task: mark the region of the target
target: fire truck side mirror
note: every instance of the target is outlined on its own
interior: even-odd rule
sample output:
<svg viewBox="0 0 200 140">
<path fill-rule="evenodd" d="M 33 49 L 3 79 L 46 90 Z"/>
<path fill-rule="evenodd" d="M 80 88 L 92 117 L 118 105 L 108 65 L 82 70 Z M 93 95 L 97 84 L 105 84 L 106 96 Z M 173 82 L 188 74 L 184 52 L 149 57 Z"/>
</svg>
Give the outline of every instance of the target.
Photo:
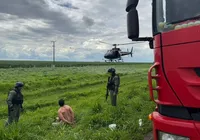
<svg viewBox="0 0 200 140">
<path fill-rule="evenodd" d="M 136 9 L 137 8 L 133 8 L 128 12 L 127 17 L 127 28 L 128 38 L 130 39 L 134 39 L 139 38 L 139 24 L 138 13 Z"/>
<path fill-rule="evenodd" d="M 139 0 L 128 0 L 127 3 L 126 7 L 126 11 L 129 12 L 132 8 L 136 8 L 138 4 Z"/>
</svg>

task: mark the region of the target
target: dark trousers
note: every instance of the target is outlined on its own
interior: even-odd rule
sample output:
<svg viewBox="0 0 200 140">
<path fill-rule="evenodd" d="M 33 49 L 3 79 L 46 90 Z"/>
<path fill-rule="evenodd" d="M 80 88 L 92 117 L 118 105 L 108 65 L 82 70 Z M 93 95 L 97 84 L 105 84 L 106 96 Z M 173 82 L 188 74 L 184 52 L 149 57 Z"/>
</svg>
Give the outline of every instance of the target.
<svg viewBox="0 0 200 140">
<path fill-rule="evenodd" d="M 19 105 L 14 105 L 13 108 L 12 112 L 11 110 L 8 110 L 8 119 L 5 125 L 6 126 L 14 122 L 18 122 L 20 115 L 21 110 L 21 106 Z"/>
<path fill-rule="evenodd" d="M 116 106 L 117 105 L 117 93 L 115 94 L 115 92 L 113 90 L 108 91 L 110 92 L 111 105 L 112 104 L 112 106 Z M 115 95 L 114 94 L 115 94 Z"/>
</svg>

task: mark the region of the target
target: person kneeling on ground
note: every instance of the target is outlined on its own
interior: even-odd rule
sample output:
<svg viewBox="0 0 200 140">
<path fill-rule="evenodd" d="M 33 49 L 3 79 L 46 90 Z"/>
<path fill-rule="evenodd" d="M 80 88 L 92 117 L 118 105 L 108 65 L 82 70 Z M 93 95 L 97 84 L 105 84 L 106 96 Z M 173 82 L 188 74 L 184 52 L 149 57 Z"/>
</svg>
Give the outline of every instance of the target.
<svg viewBox="0 0 200 140">
<path fill-rule="evenodd" d="M 60 107 L 58 111 L 58 114 L 57 121 L 62 124 L 67 124 L 74 125 L 75 121 L 74 123 L 74 113 L 71 107 L 67 105 L 66 106 L 63 99 L 60 99 L 58 102 L 58 103 Z"/>
</svg>

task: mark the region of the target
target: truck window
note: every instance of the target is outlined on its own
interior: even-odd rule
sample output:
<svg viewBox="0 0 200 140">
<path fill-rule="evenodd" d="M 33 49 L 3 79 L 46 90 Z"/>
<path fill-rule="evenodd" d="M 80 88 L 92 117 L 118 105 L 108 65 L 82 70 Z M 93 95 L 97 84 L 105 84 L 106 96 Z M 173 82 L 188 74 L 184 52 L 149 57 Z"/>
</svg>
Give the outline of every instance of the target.
<svg viewBox="0 0 200 140">
<path fill-rule="evenodd" d="M 155 20 L 157 27 L 157 31 L 160 32 L 170 31 L 171 30 L 183 28 L 198 25 L 200 25 L 200 8 L 199 9 L 200 1 L 200 0 L 157 0 L 156 3 L 156 12 L 154 16 L 156 16 L 156 22 Z M 183 23 L 183 27 L 181 24 L 179 23 Z M 199 21 L 199 22 L 194 22 L 197 21 Z M 195 21 L 194 20 L 195 18 Z M 186 22 L 187 21 L 189 22 Z"/>
</svg>

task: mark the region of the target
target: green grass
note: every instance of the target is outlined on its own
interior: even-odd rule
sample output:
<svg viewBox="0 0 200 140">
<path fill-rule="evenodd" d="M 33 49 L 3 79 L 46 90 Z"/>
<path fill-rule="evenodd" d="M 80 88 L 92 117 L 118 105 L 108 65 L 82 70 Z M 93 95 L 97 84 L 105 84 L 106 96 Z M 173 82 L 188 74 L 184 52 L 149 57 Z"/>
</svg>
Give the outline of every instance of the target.
<svg viewBox="0 0 200 140">
<path fill-rule="evenodd" d="M 53 63 L 52 61 L 27 61 L 21 60 L 17 61 L 9 60 L 0 60 L 0 68 L 12 68 L 21 67 L 25 68 L 24 67 L 28 68 L 37 67 L 51 67 Z M 110 63 L 108 62 L 109 63 L 103 62 L 80 62 L 66 61 L 68 62 L 64 61 L 56 61 L 55 63 L 56 67 L 75 67 L 92 66 L 97 66 L 114 65 L 131 65 L 134 63 L 126 62 L 122 62 L 124 63 L 119 62 L 115 63 L 115 62 Z M 141 66 L 145 66 L 147 64 L 143 63 L 136 63 Z"/>
<path fill-rule="evenodd" d="M 127 64 L 119 65 L 113 65 L 121 77 L 121 84 L 118 97 L 118 106 L 112 108 L 109 97 L 107 102 L 105 101 L 106 85 L 107 77 L 106 72 L 110 65 L 99 65 L 76 67 L 36 68 L 22 68 L 0 69 L 0 74 L 1 76 L 0 83 L 0 140 L 58 140 L 116 140 L 142 140 L 145 134 L 152 130 L 151 123 L 148 119 L 148 114 L 152 112 L 155 107 L 154 103 L 150 101 L 149 96 L 147 80 L 147 72 L 150 64 Z M 22 81 L 26 84 L 23 93 L 25 98 L 24 105 L 25 112 L 20 116 L 20 120 L 18 124 L 14 124 L 4 129 L 4 124 L 7 117 L 7 107 L 5 101 L 7 97 L 8 90 L 11 89 L 16 81 Z M 57 115 L 57 111 L 59 107 L 57 103 L 60 98 L 65 99 L 66 104 L 70 105 L 74 111 L 77 124 L 75 128 L 68 126 L 53 127 L 51 124 Z M 108 128 L 108 124 L 117 123 L 117 129 L 113 131 Z M 138 121 L 141 117 L 143 121 L 143 126 L 139 127 Z"/>
</svg>

